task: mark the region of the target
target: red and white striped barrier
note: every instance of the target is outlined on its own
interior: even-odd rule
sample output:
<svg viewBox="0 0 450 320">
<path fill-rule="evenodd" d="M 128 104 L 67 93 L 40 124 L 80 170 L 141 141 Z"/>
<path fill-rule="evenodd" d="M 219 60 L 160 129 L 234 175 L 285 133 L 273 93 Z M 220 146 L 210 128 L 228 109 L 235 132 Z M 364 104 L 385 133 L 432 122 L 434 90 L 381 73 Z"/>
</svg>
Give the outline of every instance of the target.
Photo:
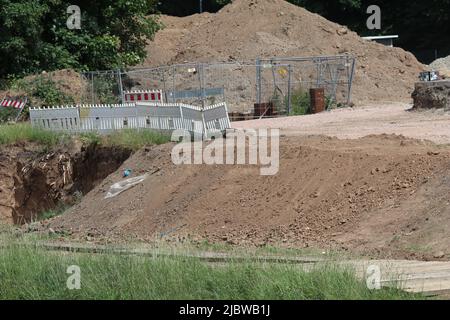
<svg viewBox="0 0 450 320">
<path fill-rule="evenodd" d="M 145 91 L 125 91 L 124 94 L 124 101 L 125 103 L 136 102 L 164 102 L 163 99 L 162 90 L 147 90 Z"/>
<path fill-rule="evenodd" d="M 0 105 L 3 107 L 10 107 L 18 109 L 23 109 L 27 102 L 27 98 L 14 98 L 7 96 L 1 101 Z"/>
</svg>

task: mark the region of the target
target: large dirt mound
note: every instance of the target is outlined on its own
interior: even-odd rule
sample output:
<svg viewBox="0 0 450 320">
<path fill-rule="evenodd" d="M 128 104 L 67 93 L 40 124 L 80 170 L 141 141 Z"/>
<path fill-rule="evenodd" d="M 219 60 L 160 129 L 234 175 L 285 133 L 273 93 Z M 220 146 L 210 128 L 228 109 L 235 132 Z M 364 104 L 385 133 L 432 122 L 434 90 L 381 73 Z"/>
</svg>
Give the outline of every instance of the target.
<svg viewBox="0 0 450 320">
<path fill-rule="evenodd" d="M 324 137 L 282 137 L 280 152 L 280 170 L 276 176 L 260 176 L 259 167 L 245 166 L 173 165 L 170 158 L 171 144 L 144 149 L 136 154 L 70 211 L 49 223 L 52 228 L 72 233 L 76 237 L 90 236 L 99 239 L 131 239 L 151 240 L 161 237 L 167 239 L 187 237 L 196 242 L 204 239 L 243 245 L 272 245 L 361 248 L 373 251 L 385 246 L 391 246 L 385 253 L 411 253 L 409 249 L 394 242 L 413 235 L 417 246 L 432 242 L 434 249 L 446 249 L 450 243 L 445 234 L 450 211 L 446 209 L 446 197 L 434 197 L 433 192 L 443 195 L 450 190 L 441 178 L 449 176 L 450 149 L 398 136 L 371 136 L 357 140 L 342 140 Z M 130 167 L 136 175 L 147 172 L 152 173 L 143 183 L 111 199 L 104 199 L 109 187 L 122 179 L 122 171 Z M 426 199 L 420 206 L 414 204 Z M 366 224 L 369 219 L 374 227 Z"/>
<path fill-rule="evenodd" d="M 206 13 L 182 18 L 163 16 L 162 21 L 166 27 L 156 35 L 155 41 L 148 45 L 149 56 L 144 65 L 151 66 L 198 61 L 253 61 L 257 57 L 329 55 L 350 53 L 357 57 L 357 65 L 354 92 L 354 102 L 377 101 L 401 101 L 409 99 L 419 72 L 425 69 L 412 54 L 399 48 L 392 48 L 364 40 L 355 33 L 340 25 L 331 22 L 302 8 L 281 0 L 236 0 L 215 14 Z"/>
<path fill-rule="evenodd" d="M 441 58 L 440 58 L 436 60 L 430 64 L 431 69 L 436 70 L 450 70 L 450 56 L 445 57 Z"/>
</svg>

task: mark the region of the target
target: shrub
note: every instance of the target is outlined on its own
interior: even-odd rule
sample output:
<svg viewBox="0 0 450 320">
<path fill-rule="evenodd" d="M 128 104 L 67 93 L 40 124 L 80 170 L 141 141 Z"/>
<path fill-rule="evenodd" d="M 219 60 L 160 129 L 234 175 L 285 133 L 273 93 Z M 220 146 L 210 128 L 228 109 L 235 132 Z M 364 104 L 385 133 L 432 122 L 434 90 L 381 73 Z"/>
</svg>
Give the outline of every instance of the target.
<svg viewBox="0 0 450 320">
<path fill-rule="evenodd" d="M 294 90 L 291 95 L 291 106 L 290 115 L 305 115 L 310 113 L 310 96 L 309 92 L 305 91 L 301 88 Z"/>
<path fill-rule="evenodd" d="M 11 88 L 12 90 L 24 92 L 29 98 L 29 105 L 33 105 L 34 107 L 47 106 L 52 106 L 68 104 L 74 104 L 74 99 L 60 89 L 61 83 L 54 81 L 45 75 L 40 75 L 38 76 L 29 78 L 25 78 L 13 81 Z"/>
</svg>

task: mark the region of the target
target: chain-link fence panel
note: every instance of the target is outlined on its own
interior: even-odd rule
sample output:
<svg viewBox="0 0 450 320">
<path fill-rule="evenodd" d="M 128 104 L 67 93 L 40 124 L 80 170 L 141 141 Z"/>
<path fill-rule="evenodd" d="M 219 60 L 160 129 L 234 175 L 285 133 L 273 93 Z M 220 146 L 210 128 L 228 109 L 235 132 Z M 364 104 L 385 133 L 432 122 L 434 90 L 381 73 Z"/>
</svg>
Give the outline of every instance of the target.
<svg viewBox="0 0 450 320">
<path fill-rule="evenodd" d="M 274 65 L 282 64 L 284 68 L 287 68 L 288 86 L 287 90 L 289 102 L 286 104 L 287 108 L 286 113 L 297 114 L 303 114 L 308 112 L 310 101 L 309 90 L 313 88 L 323 88 L 325 92 L 325 96 L 327 107 L 330 107 L 342 104 L 349 104 L 351 101 L 351 91 L 355 67 L 355 58 L 348 55 L 331 56 L 280 58 L 260 59 L 259 62 L 262 70 L 267 69 Z"/>
<path fill-rule="evenodd" d="M 122 79 L 121 80 L 122 75 L 120 70 L 115 70 L 113 71 L 98 71 L 81 73 L 82 83 L 84 84 L 81 96 L 82 103 L 95 104 L 116 104 L 121 103 L 123 98 Z"/>
<path fill-rule="evenodd" d="M 124 72 L 117 71 L 84 73 L 82 76 L 87 84 L 84 92 L 85 103 L 97 104 L 118 103 L 124 101 L 124 92 L 147 92 L 153 90 L 162 90 L 162 101 L 170 103 L 183 103 L 203 107 L 226 101 L 229 112 L 241 115 L 252 115 L 257 118 L 291 114 L 306 114 L 310 105 L 309 89 L 314 88 L 324 89 L 327 106 L 349 103 L 355 65 L 355 59 L 348 55 L 324 57 L 303 57 L 258 59 L 253 63 L 230 62 L 226 63 L 197 63 L 181 64 L 151 68 L 130 69 Z"/>
</svg>

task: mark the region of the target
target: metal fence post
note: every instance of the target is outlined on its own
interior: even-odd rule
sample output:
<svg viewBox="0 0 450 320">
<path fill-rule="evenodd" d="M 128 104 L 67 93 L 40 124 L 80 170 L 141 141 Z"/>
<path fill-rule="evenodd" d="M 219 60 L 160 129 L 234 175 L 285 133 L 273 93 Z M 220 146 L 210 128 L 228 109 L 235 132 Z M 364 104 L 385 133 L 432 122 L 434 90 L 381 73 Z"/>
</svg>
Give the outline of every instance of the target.
<svg viewBox="0 0 450 320">
<path fill-rule="evenodd" d="M 123 85 L 122 80 L 121 71 L 119 68 L 117 71 L 118 76 L 118 80 L 119 90 L 120 100 L 122 104 L 124 103 L 123 90 Z"/>
<path fill-rule="evenodd" d="M 256 96 L 256 100 L 259 105 L 261 102 L 261 62 L 260 58 L 257 58 L 256 63 Z"/>
<path fill-rule="evenodd" d="M 201 101 L 202 111 L 205 107 L 205 97 L 204 78 L 204 73 L 203 64 L 199 64 L 198 67 L 199 80 L 201 96 Z"/>
<path fill-rule="evenodd" d="M 91 76 L 91 103 L 95 104 L 94 93 L 94 74 L 92 71 Z"/>
<path fill-rule="evenodd" d="M 353 56 L 352 61 L 352 63 L 351 68 L 349 80 L 348 91 L 347 104 L 350 104 L 351 102 L 351 93 L 353 80 L 354 76 L 356 61 L 356 60 Z"/>
<path fill-rule="evenodd" d="M 291 64 L 289 64 L 288 69 L 288 98 L 287 111 L 287 115 L 290 115 L 291 111 L 291 93 L 292 95 L 291 86 L 291 79 L 292 69 Z"/>
<path fill-rule="evenodd" d="M 175 90 L 176 85 L 176 81 L 175 76 L 176 72 L 175 67 L 174 65 L 172 68 L 172 103 L 176 103 L 175 93 L 176 89 Z"/>
<path fill-rule="evenodd" d="M 163 87 L 164 101 L 166 101 L 167 103 L 168 99 L 168 95 L 167 91 L 166 80 L 164 71 L 161 73 L 160 74 L 161 70 L 158 70 L 158 73 L 161 78 L 162 76 L 163 85 Z"/>
</svg>

